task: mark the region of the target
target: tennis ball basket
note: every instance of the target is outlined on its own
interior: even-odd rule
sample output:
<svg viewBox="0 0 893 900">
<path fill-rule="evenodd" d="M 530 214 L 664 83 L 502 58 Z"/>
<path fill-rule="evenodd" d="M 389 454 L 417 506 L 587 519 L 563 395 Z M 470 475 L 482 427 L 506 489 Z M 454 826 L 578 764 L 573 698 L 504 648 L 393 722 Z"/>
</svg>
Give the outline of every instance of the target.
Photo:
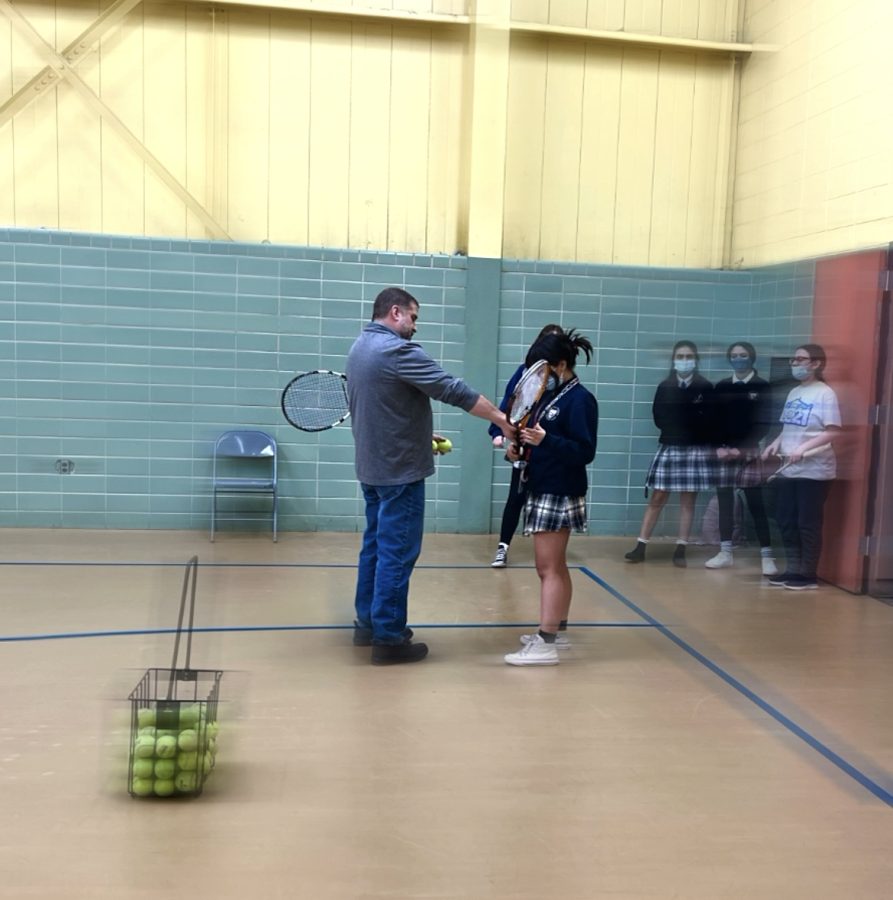
<svg viewBox="0 0 893 900">
<path fill-rule="evenodd" d="M 149 668 L 128 697 L 131 707 L 130 739 L 127 777 L 128 791 L 132 797 L 195 797 L 201 794 L 206 780 L 214 769 L 217 751 L 219 687 L 223 672 L 215 669 L 194 669 L 190 666 L 198 561 L 194 555 L 186 564 L 171 668 Z M 177 667 L 181 638 L 186 634 L 185 667 Z M 183 629 L 188 595 L 189 599 L 188 625 Z"/>
</svg>

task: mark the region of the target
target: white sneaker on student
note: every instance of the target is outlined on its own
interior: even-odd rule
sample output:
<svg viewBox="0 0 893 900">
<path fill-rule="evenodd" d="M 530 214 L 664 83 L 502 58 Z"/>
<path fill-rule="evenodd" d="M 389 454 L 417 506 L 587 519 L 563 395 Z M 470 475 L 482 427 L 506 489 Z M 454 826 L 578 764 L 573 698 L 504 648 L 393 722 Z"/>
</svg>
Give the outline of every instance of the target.
<svg viewBox="0 0 893 900">
<path fill-rule="evenodd" d="M 507 555 L 509 547 L 506 543 L 499 542 L 494 558 L 491 564 L 491 567 L 496 568 L 504 568 L 507 564 Z"/>
<path fill-rule="evenodd" d="M 558 650 L 566 650 L 571 647 L 571 643 L 568 638 L 564 633 L 558 633 L 556 637 L 555 645 Z M 539 637 L 538 633 L 521 635 L 520 642 L 525 645 L 529 644 L 535 641 Z"/>
<path fill-rule="evenodd" d="M 705 567 L 709 569 L 716 569 L 732 567 L 734 563 L 733 555 L 731 551 L 722 550 L 705 562 Z"/>
<path fill-rule="evenodd" d="M 762 575 L 770 577 L 778 574 L 779 571 L 774 558 L 768 557 L 762 557 L 761 559 Z"/>
<path fill-rule="evenodd" d="M 548 665 L 555 665 L 559 664 L 558 652 L 555 645 L 546 643 L 538 633 L 531 642 L 525 644 L 519 651 L 505 655 L 504 659 L 507 664 L 517 666 Z"/>
</svg>

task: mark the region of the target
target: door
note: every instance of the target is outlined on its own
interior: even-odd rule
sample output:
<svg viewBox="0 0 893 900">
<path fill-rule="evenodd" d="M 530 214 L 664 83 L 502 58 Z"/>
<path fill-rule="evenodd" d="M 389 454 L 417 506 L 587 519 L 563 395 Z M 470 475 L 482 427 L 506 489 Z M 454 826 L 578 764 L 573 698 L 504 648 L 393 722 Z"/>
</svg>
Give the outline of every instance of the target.
<svg viewBox="0 0 893 900">
<path fill-rule="evenodd" d="M 838 460 L 838 477 L 831 489 L 826 506 L 823 550 L 818 574 L 822 579 L 851 592 L 863 593 L 866 586 L 866 561 L 864 540 L 869 528 L 869 501 L 873 488 L 871 475 L 874 409 L 877 399 L 882 299 L 882 274 L 886 269 L 886 250 L 874 250 L 819 260 L 816 267 L 813 319 L 813 341 L 823 346 L 828 357 L 826 379 L 838 395 L 844 428 L 836 448 Z"/>
<path fill-rule="evenodd" d="M 870 547 L 868 562 L 868 592 L 873 596 L 893 601 L 893 416 L 890 411 L 893 404 L 893 313 L 889 277 L 893 270 L 893 244 L 888 253 L 888 281 L 883 295 L 880 322 L 879 386 L 875 419 L 877 423 L 874 436 L 872 470 L 874 485 L 869 497 Z"/>
</svg>

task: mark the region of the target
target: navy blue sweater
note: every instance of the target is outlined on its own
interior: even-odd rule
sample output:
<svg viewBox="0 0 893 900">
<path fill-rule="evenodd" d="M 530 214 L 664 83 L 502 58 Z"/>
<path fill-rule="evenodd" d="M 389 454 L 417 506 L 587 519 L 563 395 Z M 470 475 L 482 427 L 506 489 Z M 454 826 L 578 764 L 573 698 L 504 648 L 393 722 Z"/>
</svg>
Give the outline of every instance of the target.
<svg viewBox="0 0 893 900">
<path fill-rule="evenodd" d="M 675 372 L 659 384 L 656 391 L 652 409 L 654 422 L 660 431 L 659 442 L 664 445 L 681 446 L 707 445 L 713 442 L 710 418 L 713 387 L 708 380 L 695 372 L 688 388 L 680 388 Z"/>
<path fill-rule="evenodd" d="M 598 423 L 598 406 L 596 398 L 580 383 L 566 393 L 540 416 L 539 423 L 547 433 L 539 446 L 531 447 L 527 469 L 528 489 L 532 494 L 550 494 L 574 497 L 585 496 L 588 486 L 586 466 L 593 461 L 596 451 Z M 545 405 L 559 392 L 553 392 L 543 397 Z"/>
<path fill-rule="evenodd" d="M 741 448 L 755 448 L 768 433 L 772 424 L 771 386 L 763 379 L 755 375 L 747 383 L 728 378 L 724 379 L 715 384 L 712 401 L 711 425 L 714 431 L 714 443 L 719 446 L 726 445 Z"/>
</svg>

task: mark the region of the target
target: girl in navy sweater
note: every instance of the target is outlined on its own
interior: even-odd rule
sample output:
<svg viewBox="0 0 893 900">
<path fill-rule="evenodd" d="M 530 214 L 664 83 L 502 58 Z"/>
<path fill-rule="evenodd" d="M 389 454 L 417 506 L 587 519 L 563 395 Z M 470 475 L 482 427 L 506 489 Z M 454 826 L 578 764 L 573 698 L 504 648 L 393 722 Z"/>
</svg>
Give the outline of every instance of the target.
<svg viewBox="0 0 893 900">
<path fill-rule="evenodd" d="M 773 556 L 770 530 L 764 504 L 759 468 L 746 464 L 760 457 L 760 442 L 769 433 L 771 420 L 771 389 L 769 383 L 759 377 L 754 366 L 757 354 L 753 345 L 746 341 L 738 341 L 728 347 L 726 357 L 734 373 L 732 377 L 721 380 L 714 387 L 712 420 L 718 461 L 716 489 L 719 509 L 720 551 L 704 564 L 709 569 L 727 568 L 733 565 L 734 494 L 737 487 L 743 490 L 761 548 L 761 566 L 763 575 L 772 576 L 778 573 Z"/>
<path fill-rule="evenodd" d="M 646 481 L 646 491 L 651 488 L 651 495 L 644 516 L 636 547 L 624 556 L 629 563 L 644 562 L 648 540 L 671 493 L 678 492 L 680 496 L 679 536 L 672 563 L 679 567 L 686 567 L 685 553 L 691 529 L 697 492 L 713 488 L 713 455 L 710 448 L 709 405 L 713 388 L 710 382 L 698 373 L 698 347 L 691 341 L 684 340 L 676 343 L 672 351 L 670 375 L 657 386 L 652 409 L 654 422 L 660 431 L 660 446 L 652 462 Z"/>
<path fill-rule="evenodd" d="M 491 567 L 496 568 L 505 568 L 510 544 L 518 525 L 522 511 L 525 505 L 527 496 L 526 483 L 521 480 L 521 466 L 513 463 L 508 495 L 502 516 L 499 540 Z M 516 386 L 526 368 L 526 364 L 521 364 L 509 380 L 499 407 L 505 413 Z M 498 426 L 491 424 L 488 430 L 494 447 L 498 449 L 504 447 L 504 437 Z M 563 334 L 563 328 L 556 324 L 548 324 L 541 330 L 533 344 L 548 334 Z"/>
<path fill-rule="evenodd" d="M 552 374 L 546 391 L 518 436 L 530 455 L 524 473 L 527 480 L 528 495 L 525 513 L 525 534 L 533 534 L 536 569 L 541 582 L 540 603 L 540 627 L 538 633 L 521 637 L 522 649 L 504 656 L 506 663 L 517 666 L 558 664 L 558 634 L 566 625 L 572 597 L 572 585 L 565 555 L 571 530 L 585 533 L 587 529 L 586 496 L 588 485 L 586 467 L 595 458 L 598 423 L 597 399 L 579 382 L 574 370 L 579 353 L 584 352 L 588 364 L 594 352 L 590 341 L 571 330 L 564 334 L 550 334 L 538 340 L 528 353 L 527 366 L 543 358 L 549 363 Z M 514 461 L 521 457 L 519 445 L 511 445 L 506 454 Z M 562 635 L 561 646 L 568 647 L 570 642 Z"/>
</svg>

